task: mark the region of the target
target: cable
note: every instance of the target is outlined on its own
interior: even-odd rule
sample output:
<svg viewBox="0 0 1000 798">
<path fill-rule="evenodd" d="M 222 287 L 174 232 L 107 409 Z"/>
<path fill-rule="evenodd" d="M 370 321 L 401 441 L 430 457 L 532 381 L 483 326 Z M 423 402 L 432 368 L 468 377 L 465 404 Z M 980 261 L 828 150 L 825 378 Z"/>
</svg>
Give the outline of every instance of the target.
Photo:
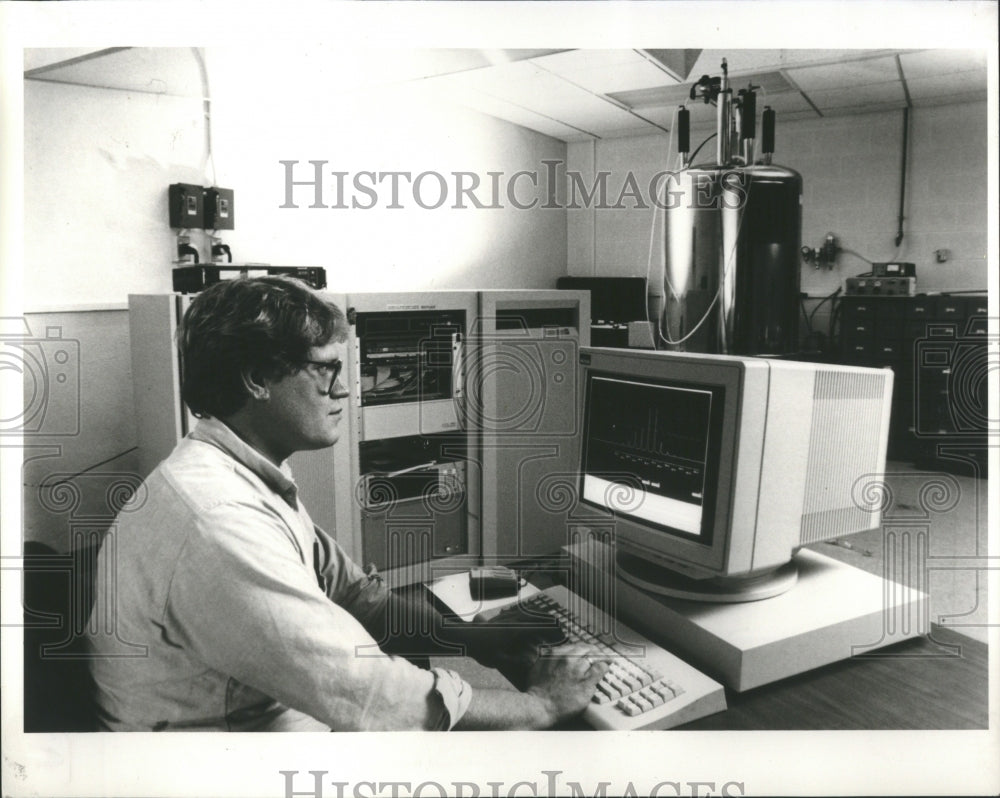
<svg viewBox="0 0 1000 798">
<path fill-rule="evenodd" d="M 910 108 L 908 106 L 903 108 L 902 160 L 900 184 L 900 194 L 898 220 L 898 227 L 894 242 L 897 248 L 899 248 L 904 238 L 904 231 L 906 188 L 907 156 L 909 125 L 909 118 Z"/>
<path fill-rule="evenodd" d="M 835 301 L 833 304 L 833 311 L 831 312 L 828 327 L 828 340 L 832 348 L 834 345 L 834 331 L 839 318 L 840 312 L 842 307 L 842 303 Z"/>
<path fill-rule="evenodd" d="M 805 297 L 802 295 L 800 295 L 800 308 L 802 312 L 803 317 L 806 323 L 808 335 L 812 335 L 813 333 L 810 316 L 807 314 L 805 306 Z"/>
<path fill-rule="evenodd" d="M 713 138 L 717 136 L 717 132 L 714 132 L 701 142 L 694 152 L 689 158 L 688 161 L 693 164 L 694 159 L 706 143 L 707 143 Z"/>
<path fill-rule="evenodd" d="M 725 265 L 719 283 L 719 287 L 698 323 L 683 337 L 675 341 L 667 337 L 662 330 L 658 330 L 660 337 L 669 345 L 676 346 L 684 343 L 695 334 L 709 317 L 715 305 L 719 300 L 725 286 L 732 266 L 735 262 L 735 254 L 739 243 L 744 217 L 742 210 L 748 204 L 753 181 L 749 183 L 741 206 L 735 233 L 733 239 L 733 244 L 728 258 L 724 260 Z M 671 292 L 676 295 L 671 286 Z"/>
<path fill-rule="evenodd" d="M 869 259 L 852 249 L 844 247 L 840 247 L 840 251 L 849 254 L 853 255 L 863 261 L 864 261 L 870 265 L 873 265 L 873 261 Z"/>
<path fill-rule="evenodd" d="M 649 286 L 651 277 L 654 246 L 658 212 L 660 209 L 659 196 L 654 196 L 646 271 L 646 300 L 645 307 L 646 323 L 651 324 L 649 308 Z M 672 154 L 674 133 L 676 129 L 676 122 L 679 109 L 675 108 L 673 114 L 670 131 L 668 138 L 668 146 L 666 164 L 668 173 L 670 171 Z M 657 326 L 659 335 L 659 320 Z M 676 157 L 681 156 L 678 152 Z"/>
<path fill-rule="evenodd" d="M 842 288 L 838 287 L 835 291 L 825 297 L 814 307 L 809 316 L 810 331 L 812 328 L 812 320 L 815 316 L 816 312 L 827 302 L 837 297 L 842 292 Z"/>
<path fill-rule="evenodd" d="M 209 171 L 211 165 L 211 176 L 210 185 L 216 185 L 216 177 L 212 139 L 211 108 L 211 94 L 207 68 L 201 48 L 193 47 L 191 49 L 198 66 L 202 87 L 206 142 L 206 155 L 203 173 L 207 180 Z"/>
</svg>

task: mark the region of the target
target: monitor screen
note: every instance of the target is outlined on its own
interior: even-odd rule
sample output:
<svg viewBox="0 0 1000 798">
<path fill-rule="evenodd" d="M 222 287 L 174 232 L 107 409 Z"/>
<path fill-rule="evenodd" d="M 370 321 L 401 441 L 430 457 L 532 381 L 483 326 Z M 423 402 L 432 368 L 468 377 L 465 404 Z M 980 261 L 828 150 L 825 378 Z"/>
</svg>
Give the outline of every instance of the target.
<svg viewBox="0 0 1000 798">
<path fill-rule="evenodd" d="M 635 378 L 591 372 L 587 376 L 580 494 L 584 501 L 644 524 L 665 534 L 678 535 L 708 544 L 712 543 L 714 497 L 717 487 L 720 436 L 725 390 L 724 386 Z"/>
</svg>

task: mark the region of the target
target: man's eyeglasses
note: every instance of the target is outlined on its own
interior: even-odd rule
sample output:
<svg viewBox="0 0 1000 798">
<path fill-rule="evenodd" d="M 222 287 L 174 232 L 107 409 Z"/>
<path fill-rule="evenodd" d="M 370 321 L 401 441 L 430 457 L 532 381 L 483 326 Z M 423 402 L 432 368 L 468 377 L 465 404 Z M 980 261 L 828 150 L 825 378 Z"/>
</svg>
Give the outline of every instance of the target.
<svg viewBox="0 0 1000 798">
<path fill-rule="evenodd" d="M 312 366 L 314 371 L 318 374 L 322 381 L 329 380 L 326 389 L 326 393 L 332 393 L 337 379 L 340 375 L 343 367 L 343 362 L 339 359 L 327 361 L 321 361 L 305 360 L 300 362 L 304 365 Z"/>
</svg>

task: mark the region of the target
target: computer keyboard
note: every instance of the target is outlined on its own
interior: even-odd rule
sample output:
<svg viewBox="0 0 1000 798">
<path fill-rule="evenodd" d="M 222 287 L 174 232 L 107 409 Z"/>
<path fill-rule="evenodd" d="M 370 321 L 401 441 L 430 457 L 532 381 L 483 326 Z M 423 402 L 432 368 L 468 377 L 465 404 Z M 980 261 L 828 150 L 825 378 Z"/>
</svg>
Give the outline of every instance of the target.
<svg viewBox="0 0 1000 798">
<path fill-rule="evenodd" d="M 553 586 L 520 603 L 527 613 L 553 616 L 559 623 L 570 642 L 581 642 L 592 646 L 611 658 L 612 667 L 602 679 L 583 717 L 593 728 L 608 730 L 667 729 L 727 709 L 723 685 L 706 676 L 677 657 L 609 616 L 562 586 Z"/>
</svg>

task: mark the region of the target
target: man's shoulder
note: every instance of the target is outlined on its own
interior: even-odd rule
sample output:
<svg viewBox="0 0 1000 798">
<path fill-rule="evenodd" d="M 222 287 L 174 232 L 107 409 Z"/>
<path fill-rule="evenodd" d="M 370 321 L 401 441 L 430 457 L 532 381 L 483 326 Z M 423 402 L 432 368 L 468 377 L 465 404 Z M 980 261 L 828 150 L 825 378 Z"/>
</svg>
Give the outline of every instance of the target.
<svg viewBox="0 0 1000 798">
<path fill-rule="evenodd" d="M 251 497 L 259 495 L 259 489 L 251 472 L 235 460 L 232 456 L 210 443 L 186 437 L 150 476 L 150 482 L 162 482 L 174 497 L 196 512 L 206 512 L 219 505 L 234 502 L 243 502 Z"/>
</svg>

